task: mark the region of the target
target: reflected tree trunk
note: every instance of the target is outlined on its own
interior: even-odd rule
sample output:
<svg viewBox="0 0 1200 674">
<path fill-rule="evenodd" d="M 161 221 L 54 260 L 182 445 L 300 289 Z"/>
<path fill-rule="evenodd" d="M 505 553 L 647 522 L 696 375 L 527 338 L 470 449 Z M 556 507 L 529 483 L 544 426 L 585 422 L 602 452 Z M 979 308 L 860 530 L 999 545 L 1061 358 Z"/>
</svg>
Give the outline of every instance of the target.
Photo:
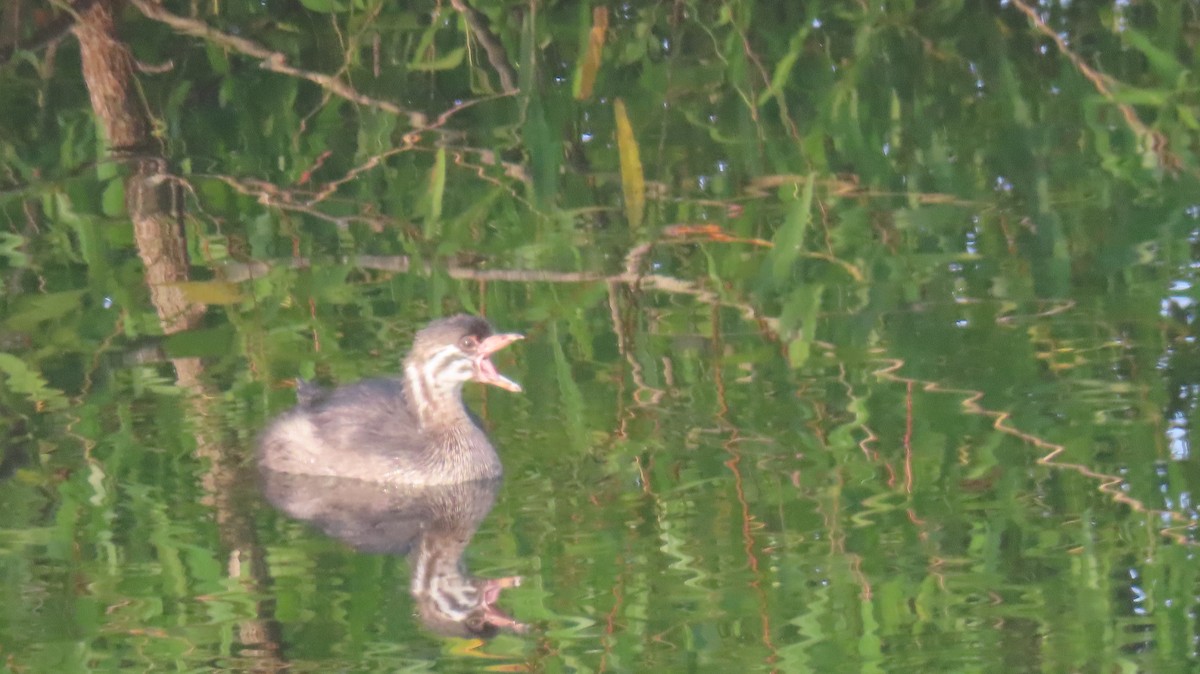
<svg viewBox="0 0 1200 674">
<path fill-rule="evenodd" d="M 161 144 L 151 135 L 151 118 L 139 93 L 134 60 L 127 46 L 117 36 L 113 1 L 98 0 L 81 12 L 74 32 L 80 43 L 82 68 L 94 113 L 115 156 L 125 159 L 129 171 L 124 183 L 126 204 L 149 292 L 164 334 L 175 334 L 199 326 L 206 306 L 189 300 L 180 284 L 188 280 L 190 265 L 183 226 L 181 189 L 169 172 Z M 227 574 L 241 580 L 250 596 L 263 596 L 269 580 L 264 551 L 258 545 L 248 508 L 238 497 L 246 492 L 239 453 L 230 451 L 220 438 L 219 412 L 211 407 L 214 397 L 202 378 L 204 367 L 200 358 L 172 358 L 178 386 L 192 392 L 191 401 L 196 427 L 196 456 L 207 461 L 208 469 L 202 480 L 208 504 L 215 512 L 223 545 L 228 549 Z M 243 621 L 238 625 L 243 657 L 252 659 L 248 669 L 255 671 L 276 671 L 287 666 L 279 660 L 278 632 L 271 605 L 259 604 L 256 619 Z"/>
<path fill-rule="evenodd" d="M 195 327 L 203 316 L 204 306 L 190 302 L 177 284 L 189 278 L 189 264 L 186 242 L 182 228 L 179 187 L 166 170 L 166 162 L 158 142 L 150 135 L 151 119 L 139 95 L 134 70 L 135 62 L 126 45 L 116 37 L 113 2 L 95 2 L 81 14 L 74 31 L 81 45 L 82 68 L 93 109 L 110 146 L 115 153 L 129 156 L 130 173 L 125 180 L 125 203 L 133 225 L 138 252 L 145 266 L 145 277 L 164 332 L 170 334 Z M 181 383 L 191 380 L 199 364 L 177 363 Z"/>
</svg>

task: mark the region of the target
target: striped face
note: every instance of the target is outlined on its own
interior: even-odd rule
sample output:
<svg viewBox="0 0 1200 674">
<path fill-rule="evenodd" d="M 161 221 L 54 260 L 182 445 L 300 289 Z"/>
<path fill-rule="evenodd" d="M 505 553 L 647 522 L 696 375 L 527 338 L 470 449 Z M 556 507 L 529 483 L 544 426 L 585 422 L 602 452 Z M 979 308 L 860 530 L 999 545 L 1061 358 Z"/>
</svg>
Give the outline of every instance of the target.
<svg viewBox="0 0 1200 674">
<path fill-rule="evenodd" d="M 491 355 L 524 336 L 514 333 L 494 334 L 490 325 L 485 320 L 473 316 L 461 315 L 435 321 L 418 333 L 412 350 L 405 362 L 405 375 L 415 396 L 419 408 L 436 406 L 438 400 L 457 397 L 463 384 L 469 381 L 476 381 L 516 392 L 523 390 L 518 383 L 500 374 L 490 359 Z"/>
<path fill-rule="evenodd" d="M 469 355 L 464 352 L 459 346 L 451 344 L 441 347 L 428 356 L 427 360 L 420 366 L 421 377 L 424 381 L 433 383 L 441 388 L 459 386 L 475 377 L 475 366 Z"/>
<path fill-rule="evenodd" d="M 516 576 L 491 579 L 473 577 L 464 572 L 460 558 L 438 554 L 445 551 L 437 551 L 423 541 L 416 558 L 411 561 L 412 567 L 411 592 L 416 599 L 420 617 L 432 630 L 451 636 L 480 636 L 489 638 L 504 628 L 518 633 L 526 631 L 528 626 L 518 621 L 495 605 L 503 589 L 521 585 L 521 578 Z"/>
</svg>

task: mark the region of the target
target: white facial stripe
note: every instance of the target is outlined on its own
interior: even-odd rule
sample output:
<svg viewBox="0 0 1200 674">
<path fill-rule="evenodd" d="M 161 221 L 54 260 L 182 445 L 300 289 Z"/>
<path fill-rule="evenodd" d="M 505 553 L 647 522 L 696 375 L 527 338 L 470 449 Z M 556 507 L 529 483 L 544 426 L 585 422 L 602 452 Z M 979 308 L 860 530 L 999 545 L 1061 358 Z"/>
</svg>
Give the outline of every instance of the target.
<svg viewBox="0 0 1200 674">
<path fill-rule="evenodd" d="M 443 366 L 446 360 L 458 356 L 462 352 L 456 347 L 451 345 L 443 347 L 437 351 L 426 361 L 425 372 L 435 372 Z"/>
<path fill-rule="evenodd" d="M 449 578 L 443 578 L 439 576 L 430 587 L 429 596 L 440 612 L 448 616 L 460 616 L 469 613 L 479 602 L 473 587 L 464 583 L 454 582 Z"/>
<path fill-rule="evenodd" d="M 408 380 L 410 389 L 417 407 L 419 416 L 423 417 L 423 410 L 428 404 L 429 393 L 427 385 L 418 368 L 412 366 L 406 367 L 406 379 Z"/>
<path fill-rule="evenodd" d="M 415 593 L 425 591 L 427 571 L 427 565 L 422 563 L 418 563 L 413 565 L 411 573 L 412 577 L 410 584 L 411 590 Z"/>
<path fill-rule="evenodd" d="M 473 365 L 456 346 L 447 346 L 437 351 L 425 364 L 422 373 L 431 389 L 436 388 L 443 390 L 454 387 L 437 386 L 437 382 L 455 381 L 456 382 L 468 380 L 473 374 Z M 460 376 L 451 379 L 447 374 L 455 374 Z"/>
<path fill-rule="evenodd" d="M 460 620 L 480 604 L 480 597 L 475 587 L 463 578 L 454 561 L 422 554 L 414 563 L 411 586 L 412 593 L 426 597 L 437 613 L 455 620 Z"/>
<path fill-rule="evenodd" d="M 475 376 L 475 365 L 457 346 L 449 345 L 437 350 L 420 366 L 411 365 L 405 368 L 405 376 L 409 383 L 409 389 L 414 398 L 413 402 L 418 416 L 423 424 L 428 418 L 428 414 L 431 408 L 438 406 L 436 400 L 454 399 L 446 402 L 462 405 L 458 398 L 461 385 Z"/>
</svg>

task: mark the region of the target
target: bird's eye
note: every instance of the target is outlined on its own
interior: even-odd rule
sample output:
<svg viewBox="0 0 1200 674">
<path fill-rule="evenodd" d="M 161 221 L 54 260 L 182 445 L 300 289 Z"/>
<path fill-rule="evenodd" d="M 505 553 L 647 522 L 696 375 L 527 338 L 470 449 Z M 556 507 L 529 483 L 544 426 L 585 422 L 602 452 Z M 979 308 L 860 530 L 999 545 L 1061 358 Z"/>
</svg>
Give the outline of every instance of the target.
<svg viewBox="0 0 1200 674">
<path fill-rule="evenodd" d="M 478 345 L 478 339 L 471 335 L 466 335 L 460 341 L 460 347 L 464 350 L 474 350 Z"/>
</svg>

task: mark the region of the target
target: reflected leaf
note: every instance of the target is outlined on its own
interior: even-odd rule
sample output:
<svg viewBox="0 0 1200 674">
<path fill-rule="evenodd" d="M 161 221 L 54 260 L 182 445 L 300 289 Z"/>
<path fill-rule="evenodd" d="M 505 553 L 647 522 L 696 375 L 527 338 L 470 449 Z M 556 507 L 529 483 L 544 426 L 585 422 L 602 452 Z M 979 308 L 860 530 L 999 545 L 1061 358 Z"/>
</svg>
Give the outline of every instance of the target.
<svg viewBox="0 0 1200 674">
<path fill-rule="evenodd" d="M 436 151 L 434 165 L 430 170 L 428 182 L 428 190 L 426 196 L 427 202 L 425 212 L 424 232 L 428 237 L 437 231 L 437 225 L 440 221 L 442 216 L 444 195 L 446 184 L 446 149 L 442 147 Z"/>
<path fill-rule="evenodd" d="M 0 231 L 0 258 L 6 258 L 9 264 L 15 267 L 26 267 L 29 263 L 29 258 L 21 249 L 25 246 L 26 242 L 25 238 L 17 234 L 9 232 Z"/>
<path fill-rule="evenodd" d="M 782 331 L 798 335 L 788 343 L 788 355 L 789 363 L 793 368 L 802 366 L 810 356 L 813 337 L 816 333 L 817 322 L 824 286 L 823 284 L 806 284 L 795 289 L 787 300 L 780 318 Z"/>
<path fill-rule="evenodd" d="M 811 213 L 815 175 L 810 173 L 805 181 L 803 189 L 798 199 L 791 199 L 787 206 L 787 214 L 784 222 L 773 238 L 774 247 L 770 255 L 771 261 L 772 278 L 777 287 L 789 280 L 794 265 L 801 256 L 805 233 L 811 221 Z"/>
<path fill-rule="evenodd" d="M 162 344 L 171 358 L 188 357 L 219 357 L 233 351 L 236 343 L 236 334 L 230 326 L 220 326 L 216 328 L 186 331 L 166 336 Z"/>
<path fill-rule="evenodd" d="M 1157 72 L 1165 83 L 1175 83 L 1179 82 L 1180 77 L 1185 75 L 1186 70 L 1183 66 L 1172 54 L 1156 45 L 1150 37 L 1130 26 L 1123 26 L 1121 32 L 1122 39 L 1129 45 L 1133 47 L 1143 54 L 1151 68 Z"/>
<path fill-rule="evenodd" d="M 7 328 L 20 332 L 34 331 L 41 323 L 59 319 L 77 310 L 87 290 L 75 290 L 24 296 L 19 302 L 16 310 L 3 322 Z"/>
<path fill-rule="evenodd" d="M 449 51 L 445 54 L 437 58 L 425 61 L 413 62 L 409 66 L 412 70 L 421 71 L 435 71 L 450 70 L 458 67 L 463 61 L 465 54 L 465 47 L 460 47 Z"/>
<path fill-rule="evenodd" d="M 62 392 L 49 386 L 41 374 L 15 355 L 0 352 L 0 373 L 4 373 L 4 384 L 13 392 L 26 395 L 40 409 L 61 409 L 66 407 L 68 401 Z"/>
<path fill-rule="evenodd" d="M 334 13 L 346 11 L 346 6 L 337 0 L 301 0 L 301 4 L 306 8 L 314 12 L 327 13 Z"/>
<path fill-rule="evenodd" d="M 1185 105 L 1177 105 L 1175 108 L 1176 113 L 1182 123 L 1184 123 L 1190 130 L 1200 130 L 1200 122 L 1190 108 Z"/>
<path fill-rule="evenodd" d="M 621 179 L 627 217 L 630 226 L 635 228 L 640 226 L 644 217 L 645 191 L 644 175 L 638 145 L 623 100 L 615 99 L 614 104 Z"/>
<path fill-rule="evenodd" d="M 555 372 L 559 387 L 565 417 L 564 422 L 570 437 L 579 449 L 586 449 L 587 441 L 584 424 L 585 418 L 583 396 L 572 374 L 570 363 L 563 348 L 562 338 L 559 334 L 557 323 L 550 323 L 549 336 L 554 351 Z"/>
<path fill-rule="evenodd" d="M 796 62 L 802 53 L 805 40 L 809 32 L 809 26 L 803 26 L 791 39 L 787 52 L 777 63 L 771 78 L 770 86 L 758 95 L 756 106 L 761 106 L 774 97 L 781 95 L 785 87 L 792 78 L 791 74 Z"/>
<path fill-rule="evenodd" d="M 608 25 L 608 10 L 606 6 L 593 7 L 593 23 L 589 33 L 588 44 L 576 76 L 574 88 L 574 97 L 578 100 L 585 100 L 591 97 L 597 73 L 601 64 L 602 52 Z"/>
<path fill-rule="evenodd" d="M 558 177 L 562 154 L 561 144 L 552 131 L 546 116 L 546 112 L 541 100 L 535 97 L 530 101 L 523 130 L 524 139 L 529 152 L 532 169 L 533 192 L 538 205 L 544 208 L 548 206 L 558 189 Z"/>
<path fill-rule="evenodd" d="M 242 298 L 237 284 L 223 281 L 188 281 L 169 284 L 180 289 L 187 300 L 194 303 L 210 305 L 227 305 L 241 302 Z"/>
<path fill-rule="evenodd" d="M 807 362 L 811 354 L 811 341 L 802 337 L 793 340 L 788 343 L 788 350 L 787 352 L 789 364 L 792 368 L 800 368 Z"/>
<path fill-rule="evenodd" d="M 103 192 L 101 202 L 101 206 L 103 214 L 109 217 L 119 217 L 125 214 L 125 197 L 124 182 L 118 178 L 110 181 Z"/>
</svg>

